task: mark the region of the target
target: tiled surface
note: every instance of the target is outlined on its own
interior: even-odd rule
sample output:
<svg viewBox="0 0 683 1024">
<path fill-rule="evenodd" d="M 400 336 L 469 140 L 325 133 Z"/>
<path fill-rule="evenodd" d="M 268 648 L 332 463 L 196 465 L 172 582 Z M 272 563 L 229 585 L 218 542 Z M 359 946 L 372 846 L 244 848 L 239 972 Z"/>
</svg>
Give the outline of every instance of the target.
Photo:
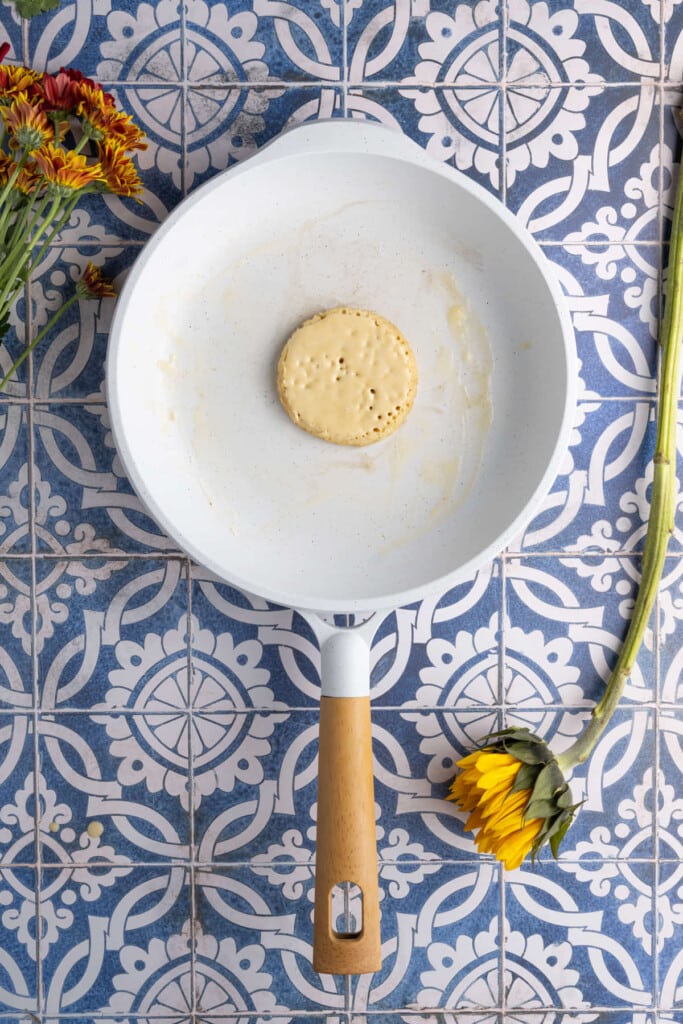
<svg viewBox="0 0 683 1024">
<path fill-rule="evenodd" d="M 375 782 L 384 953 L 381 973 L 354 979 L 314 974 L 311 965 L 311 925 L 315 854 L 318 652 L 311 629 L 299 615 L 240 594 L 186 561 L 143 511 L 122 471 L 106 420 L 103 364 L 113 302 L 75 306 L 35 353 L 0 401 L 0 1014 L 9 1021 L 218 1024 L 225 1021 L 322 1024 L 603 1021 L 615 1024 L 683 1021 L 683 844 L 681 684 L 681 537 L 672 540 L 657 610 L 620 709 L 573 786 L 583 805 L 557 865 L 547 857 L 510 875 L 476 853 L 461 817 L 444 798 L 456 759 L 502 723 L 527 725 L 564 750 L 586 721 L 627 628 L 649 509 L 661 283 L 680 146 L 672 116 L 683 73 L 683 5 L 677 0 L 506 0 L 260 0 L 62 1 L 57 10 L 23 24 L 2 4 L 2 36 L 13 44 L 9 59 L 50 69 L 69 64 L 104 82 L 147 132 L 150 144 L 139 163 L 146 190 L 141 204 L 99 199 L 82 204 L 30 284 L 29 303 L 19 302 L 1 366 L 50 316 L 87 260 L 96 253 L 120 286 L 142 245 L 184 195 L 296 122 L 346 116 L 390 123 L 481 184 L 514 212 L 543 246 L 567 296 L 578 343 L 580 401 L 571 445 L 545 505 L 523 536 L 471 582 L 388 616 L 372 645 Z"/>
</svg>

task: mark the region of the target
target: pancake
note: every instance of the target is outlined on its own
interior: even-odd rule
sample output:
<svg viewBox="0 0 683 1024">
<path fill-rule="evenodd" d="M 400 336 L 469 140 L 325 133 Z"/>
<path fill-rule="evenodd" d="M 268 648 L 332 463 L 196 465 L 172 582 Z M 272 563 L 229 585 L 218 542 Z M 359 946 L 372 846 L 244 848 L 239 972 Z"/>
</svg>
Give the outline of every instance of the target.
<svg viewBox="0 0 683 1024">
<path fill-rule="evenodd" d="M 404 422 L 414 402 L 418 377 L 416 361 L 409 344 L 396 326 L 378 314 L 364 309 L 337 307 L 320 313 L 305 321 L 287 340 L 279 359 L 277 383 L 280 400 L 291 420 L 302 429 L 326 441 L 341 445 L 363 446 L 385 439 Z"/>
</svg>

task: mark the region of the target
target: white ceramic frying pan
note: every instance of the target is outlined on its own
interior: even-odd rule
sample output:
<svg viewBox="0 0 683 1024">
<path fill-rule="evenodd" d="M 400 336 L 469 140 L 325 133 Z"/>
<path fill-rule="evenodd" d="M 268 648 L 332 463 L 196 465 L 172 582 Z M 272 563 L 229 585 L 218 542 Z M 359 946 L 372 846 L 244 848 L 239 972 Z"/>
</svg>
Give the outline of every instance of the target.
<svg viewBox="0 0 683 1024">
<path fill-rule="evenodd" d="M 451 168 L 438 164 L 407 138 L 369 122 L 333 121 L 303 125 L 282 135 L 252 158 L 201 186 L 177 208 L 144 248 L 121 293 L 112 326 L 107 365 L 108 398 L 114 438 L 131 483 L 155 520 L 191 557 L 240 589 L 309 612 L 353 613 L 393 609 L 473 575 L 525 527 L 549 489 L 568 439 L 574 401 L 573 334 L 557 283 L 540 251 L 497 200 Z M 333 630 L 311 614 L 321 645 L 322 677 L 313 967 L 322 972 L 362 973 L 381 966 L 370 725 L 367 640 L 356 630 Z M 293 426 L 281 407 L 276 390 L 276 366 L 281 348 L 294 327 L 313 313 L 339 304 L 372 309 L 397 324 L 413 346 L 419 369 L 418 397 L 408 419 L 393 435 L 372 446 L 348 449 L 321 441 Z M 343 881 L 355 882 L 362 889 L 362 923 L 353 935 L 338 932 L 330 917 L 331 889 Z"/>
</svg>

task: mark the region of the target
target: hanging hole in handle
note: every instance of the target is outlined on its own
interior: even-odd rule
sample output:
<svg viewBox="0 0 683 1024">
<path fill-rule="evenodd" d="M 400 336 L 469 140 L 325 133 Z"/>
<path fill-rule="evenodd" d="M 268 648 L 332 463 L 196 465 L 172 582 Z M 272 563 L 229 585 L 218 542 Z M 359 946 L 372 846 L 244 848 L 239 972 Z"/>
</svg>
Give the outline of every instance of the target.
<svg viewBox="0 0 683 1024">
<path fill-rule="evenodd" d="M 350 881 L 343 881 L 334 886 L 330 894 L 332 930 L 335 938 L 344 939 L 358 938 L 363 931 L 363 901 L 362 890 L 357 884 Z"/>
</svg>

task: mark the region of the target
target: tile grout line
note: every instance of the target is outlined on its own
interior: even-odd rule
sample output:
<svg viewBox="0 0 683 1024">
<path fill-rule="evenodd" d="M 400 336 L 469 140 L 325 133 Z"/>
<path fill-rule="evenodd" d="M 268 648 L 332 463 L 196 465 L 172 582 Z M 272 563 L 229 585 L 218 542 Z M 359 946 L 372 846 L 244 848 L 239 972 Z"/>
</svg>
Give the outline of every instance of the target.
<svg viewBox="0 0 683 1024">
<path fill-rule="evenodd" d="M 189 976 L 191 1011 L 195 1014 L 199 1013 L 197 1005 L 197 953 L 198 931 L 197 892 L 197 858 L 195 820 L 195 760 L 193 746 L 193 739 L 195 734 L 193 712 L 193 624 L 193 589 L 190 582 L 194 580 L 188 557 L 184 562 L 187 605 L 187 663 L 187 806 L 189 837 Z"/>
<path fill-rule="evenodd" d="M 653 855 L 654 860 L 652 906 L 653 921 L 652 936 L 652 949 L 653 971 L 651 1001 L 655 1008 L 659 1006 L 659 963 L 658 940 L 660 927 L 658 914 L 660 873 L 658 829 L 659 811 L 658 807 L 660 751 L 660 734 L 661 653 L 660 646 L 661 622 L 661 608 L 659 591 L 655 599 L 653 634 L 654 660 L 654 707 L 652 713 L 654 768 L 652 783 L 653 801 L 652 821 Z M 657 287 L 659 300 L 657 306 L 657 337 L 661 336 L 664 290 L 664 148 L 665 126 L 665 28 L 664 5 L 660 6 L 660 67 L 658 131 L 659 137 L 658 220 L 659 278 Z M 661 346 L 658 346 L 655 370 L 655 398 L 658 406 L 660 391 Z"/>
<path fill-rule="evenodd" d="M 499 73 L 500 77 L 499 90 L 499 146 L 500 200 L 507 209 L 508 197 L 507 166 L 507 142 L 505 126 L 506 114 L 507 53 L 509 13 L 508 0 L 500 3 L 499 42 L 500 47 L 499 64 Z"/>
<path fill-rule="evenodd" d="M 349 88 L 348 65 L 348 13 L 346 0 L 341 0 L 341 20 L 342 42 L 342 75 L 341 79 L 342 115 L 344 118 L 348 118 L 348 100 Z M 321 91 L 323 87 L 321 84 Z"/>
<path fill-rule="evenodd" d="M 29 353 L 27 364 L 26 386 L 27 390 L 26 423 L 28 435 L 27 470 L 28 498 L 28 518 L 30 549 L 30 575 L 31 653 L 33 700 L 32 712 L 34 777 L 33 782 L 34 815 L 35 873 L 36 953 L 36 986 L 37 1014 L 43 1014 L 43 960 L 41 952 L 42 923 L 41 900 L 42 872 L 42 856 L 40 826 L 40 771 L 39 708 L 40 704 L 39 665 L 37 653 L 37 634 L 38 622 L 36 602 L 37 589 L 36 548 L 35 431 L 33 400 L 34 374 L 34 362 L 33 353 Z M 25 288 L 26 313 L 25 322 L 26 338 L 30 338 L 33 326 L 32 301 L 32 277 L 29 273 Z"/>
<path fill-rule="evenodd" d="M 190 955 L 190 1013 L 192 1023 L 197 1020 L 198 1007 L 197 984 L 197 911 L 195 861 L 196 857 L 195 842 L 195 827 L 192 706 L 191 694 L 192 678 L 192 594 L 190 561 L 186 557 L 182 563 L 184 568 L 187 608 L 186 624 L 187 706 L 187 744 L 188 758 L 187 773 L 189 863 L 188 875 L 190 910 L 189 933 Z M 187 41 L 187 4 L 180 3 L 180 59 L 181 91 L 180 127 L 181 143 L 181 177 L 183 198 L 187 198 L 190 175 L 187 139 L 188 106 Z M 184 571 L 181 567 L 181 580 Z"/>
<path fill-rule="evenodd" d="M 505 668 L 506 664 L 507 584 L 507 554 L 503 552 L 500 559 L 500 604 L 499 641 L 499 678 L 498 697 L 500 705 L 498 728 L 506 728 L 507 701 Z M 506 897 L 504 873 L 500 864 L 498 865 L 499 902 L 500 918 L 498 936 L 500 945 L 498 965 L 499 973 L 499 983 L 498 1002 L 501 1008 L 502 1014 L 501 1020 L 504 1020 L 506 998 L 504 989 L 505 981 L 505 941 L 506 919 Z"/>
</svg>

